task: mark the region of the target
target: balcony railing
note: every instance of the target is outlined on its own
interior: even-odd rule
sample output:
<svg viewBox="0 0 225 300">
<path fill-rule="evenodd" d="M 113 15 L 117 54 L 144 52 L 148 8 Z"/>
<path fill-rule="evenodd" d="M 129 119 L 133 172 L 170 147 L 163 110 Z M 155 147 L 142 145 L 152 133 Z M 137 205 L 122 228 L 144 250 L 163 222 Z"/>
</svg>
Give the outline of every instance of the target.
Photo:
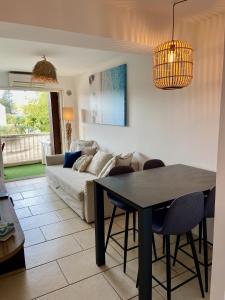
<svg viewBox="0 0 225 300">
<path fill-rule="evenodd" d="M 50 133 L 41 133 L 39 134 L 28 134 L 14 135 L 0 136 L 2 145 L 5 142 L 5 146 L 3 152 L 3 162 L 5 166 L 21 164 L 38 162 L 42 161 L 43 157 L 43 144 L 50 140 Z"/>
</svg>

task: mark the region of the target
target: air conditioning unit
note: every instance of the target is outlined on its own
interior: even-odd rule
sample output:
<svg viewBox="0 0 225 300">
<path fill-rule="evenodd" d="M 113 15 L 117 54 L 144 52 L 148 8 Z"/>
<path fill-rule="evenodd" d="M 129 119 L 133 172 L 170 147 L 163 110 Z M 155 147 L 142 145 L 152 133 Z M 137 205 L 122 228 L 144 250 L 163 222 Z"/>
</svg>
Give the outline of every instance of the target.
<svg viewBox="0 0 225 300">
<path fill-rule="evenodd" d="M 31 82 L 32 74 L 28 72 L 23 72 L 11 71 L 8 73 L 9 87 L 22 88 L 43 88 L 45 87 L 45 83 L 39 82 Z"/>
</svg>

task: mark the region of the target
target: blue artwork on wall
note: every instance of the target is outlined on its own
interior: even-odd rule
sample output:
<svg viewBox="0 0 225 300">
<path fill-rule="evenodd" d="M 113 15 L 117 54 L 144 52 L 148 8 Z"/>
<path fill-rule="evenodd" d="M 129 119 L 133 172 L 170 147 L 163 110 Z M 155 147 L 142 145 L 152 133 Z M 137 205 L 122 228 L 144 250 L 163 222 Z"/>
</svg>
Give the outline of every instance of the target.
<svg viewBox="0 0 225 300">
<path fill-rule="evenodd" d="M 128 65 L 124 64 L 117 67 L 112 68 L 92 75 L 89 78 L 90 96 L 89 100 L 88 115 L 86 118 L 89 122 L 99 124 L 113 125 L 118 126 L 126 126 L 127 124 L 126 110 L 127 104 L 127 66 Z"/>
</svg>

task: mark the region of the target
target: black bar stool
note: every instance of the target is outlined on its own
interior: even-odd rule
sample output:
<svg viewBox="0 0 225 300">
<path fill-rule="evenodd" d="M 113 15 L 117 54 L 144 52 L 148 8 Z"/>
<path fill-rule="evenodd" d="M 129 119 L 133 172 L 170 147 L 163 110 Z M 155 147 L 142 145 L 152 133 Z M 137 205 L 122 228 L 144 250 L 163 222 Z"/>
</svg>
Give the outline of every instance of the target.
<svg viewBox="0 0 225 300">
<path fill-rule="evenodd" d="M 152 169 L 161 167 L 165 167 L 165 165 L 163 161 L 159 159 L 151 159 L 149 160 L 144 163 L 143 170 Z"/>
<path fill-rule="evenodd" d="M 159 159 L 151 159 L 149 160 L 144 163 L 143 170 L 153 169 L 158 168 L 165 167 L 165 163 L 161 160 Z M 154 209 L 160 209 L 164 208 L 172 203 L 171 202 L 170 200 L 168 203 L 160 204 L 157 205 L 152 209 L 156 210 Z M 163 237 L 163 253 L 165 253 L 165 237 Z"/>
<path fill-rule="evenodd" d="M 156 262 L 166 257 L 166 262 L 167 284 L 166 286 L 162 283 L 154 276 L 152 276 L 156 282 L 164 288 L 167 292 L 167 300 L 171 300 L 171 292 L 172 292 L 186 283 L 197 277 L 198 279 L 201 292 L 203 299 L 204 297 L 204 292 L 200 270 L 199 264 L 197 256 L 192 233 L 192 229 L 199 224 L 202 220 L 204 216 L 204 193 L 194 193 L 179 198 L 173 201 L 173 202 L 169 208 L 161 209 L 153 211 L 153 216 L 152 229 L 154 233 L 159 234 L 165 236 L 166 246 L 166 254 L 156 260 Z M 191 247 L 196 270 L 196 273 L 190 268 L 182 263 L 181 261 L 177 260 L 177 262 L 191 272 L 193 276 L 183 282 L 172 288 L 171 285 L 171 257 L 173 258 L 170 253 L 170 235 L 180 235 L 182 234 L 186 234 L 187 238 L 190 243 Z M 138 278 L 137 280 L 137 286 L 138 284 Z"/>
<path fill-rule="evenodd" d="M 208 292 L 208 269 L 210 265 L 211 267 L 211 261 L 209 264 L 208 253 L 208 244 L 212 245 L 208 240 L 207 235 L 208 237 L 207 230 L 207 219 L 212 218 L 214 218 L 215 212 L 215 199 L 216 187 L 213 187 L 207 194 L 206 192 L 205 202 L 204 213 L 204 217 L 202 221 L 199 225 L 199 238 L 195 240 L 199 240 L 199 251 L 201 254 L 201 243 L 203 238 L 204 258 L 204 262 L 199 261 L 200 264 L 204 266 L 205 280 L 205 291 Z M 186 243 L 182 245 L 178 245 L 180 244 L 180 236 L 178 236 L 176 242 L 173 265 L 175 265 L 178 252 L 180 250 L 187 255 L 190 256 L 190 254 L 182 248 L 189 244 L 189 242 Z"/>
<path fill-rule="evenodd" d="M 133 232 L 133 239 L 135 242 L 136 238 L 136 210 L 128 205 L 127 205 L 119 200 L 116 196 L 110 193 L 108 193 L 108 197 L 109 199 L 113 205 L 113 210 L 111 218 L 107 236 L 106 241 L 105 251 L 106 251 L 110 237 L 120 248 L 122 248 L 124 252 L 124 261 L 123 270 L 125 274 L 126 272 L 127 252 L 134 249 L 138 247 L 139 246 L 135 246 L 128 248 L 128 233 L 131 229 Z M 125 229 L 122 231 L 111 234 L 113 233 L 111 233 L 114 220 L 117 208 L 119 208 L 125 212 Z M 115 167 L 110 171 L 109 176 L 112 176 L 125 174 L 134 172 L 134 171 L 131 167 L 127 166 L 118 166 L 120 167 Z M 123 246 L 113 237 L 124 232 L 125 233 L 124 244 Z M 131 212 L 133 215 L 133 228 L 129 228 L 129 216 Z M 153 238 L 153 250 L 156 258 L 156 249 L 154 237 Z"/>
</svg>

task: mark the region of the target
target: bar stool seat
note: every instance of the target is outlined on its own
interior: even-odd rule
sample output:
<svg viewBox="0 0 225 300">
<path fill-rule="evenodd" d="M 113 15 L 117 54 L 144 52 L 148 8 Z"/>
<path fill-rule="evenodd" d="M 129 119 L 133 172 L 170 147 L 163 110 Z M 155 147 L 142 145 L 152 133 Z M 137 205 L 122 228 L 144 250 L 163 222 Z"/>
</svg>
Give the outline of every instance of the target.
<svg viewBox="0 0 225 300">
<path fill-rule="evenodd" d="M 132 212 L 136 211 L 135 209 L 128 205 L 127 205 L 124 203 L 120 201 L 119 201 L 117 197 L 109 193 L 108 192 L 108 197 L 111 203 L 117 207 L 123 210 L 131 213 Z"/>
<path fill-rule="evenodd" d="M 163 229 L 163 225 L 164 223 L 165 217 L 168 211 L 168 208 L 161 208 L 163 209 L 158 209 L 153 211 L 152 218 L 152 229 L 154 233 L 158 233 L 159 234 L 161 233 Z"/>
</svg>

